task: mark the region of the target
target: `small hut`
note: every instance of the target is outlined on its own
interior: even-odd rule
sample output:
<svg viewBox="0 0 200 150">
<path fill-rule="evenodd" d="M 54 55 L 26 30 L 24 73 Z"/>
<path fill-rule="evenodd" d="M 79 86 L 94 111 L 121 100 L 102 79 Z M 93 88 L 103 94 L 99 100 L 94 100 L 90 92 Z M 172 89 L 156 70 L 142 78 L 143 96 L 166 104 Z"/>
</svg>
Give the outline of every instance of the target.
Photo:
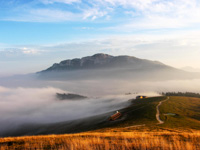
<svg viewBox="0 0 200 150">
<path fill-rule="evenodd" d="M 142 99 L 147 98 L 147 96 L 137 96 L 136 99 Z"/>
<path fill-rule="evenodd" d="M 109 121 L 113 121 L 121 117 L 122 115 L 119 111 L 115 111 L 117 112 L 111 116 L 110 115 Z"/>
</svg>

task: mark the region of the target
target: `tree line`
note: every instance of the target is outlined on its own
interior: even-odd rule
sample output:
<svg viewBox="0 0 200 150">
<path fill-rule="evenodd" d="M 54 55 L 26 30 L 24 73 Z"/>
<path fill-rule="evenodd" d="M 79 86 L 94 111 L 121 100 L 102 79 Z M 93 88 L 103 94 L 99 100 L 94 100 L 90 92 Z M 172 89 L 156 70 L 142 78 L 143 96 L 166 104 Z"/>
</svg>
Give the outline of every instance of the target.
<svg viewBox="0 0 200 150">
<path fill-rule="evenodd" d="M 200 98 L 200 94 L 199 93 L 187 92 L 162 92 L 162 95 L 167 96 L 182 96 L 191 97 L 195 97 Z"/>
</svg>

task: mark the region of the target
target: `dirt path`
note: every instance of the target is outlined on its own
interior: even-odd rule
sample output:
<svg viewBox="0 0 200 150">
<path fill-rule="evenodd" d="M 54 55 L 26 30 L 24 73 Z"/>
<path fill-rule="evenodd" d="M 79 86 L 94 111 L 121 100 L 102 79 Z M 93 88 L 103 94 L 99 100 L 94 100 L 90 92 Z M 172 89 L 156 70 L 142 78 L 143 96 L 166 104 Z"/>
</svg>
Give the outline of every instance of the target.
<svg viewBox="0 0 200 150">
<path fill-rule="evenodd" d="M 157 110 L 156 117 L 156 118 L 158 122 L 158 124 L 163 124 L 165 122 L 161 120 L 160 117 L 160 113 L 159 108 L 162 104 L 164 102 L 170 99 L 169 98 L 168 96 L 167 99 L 164 100 L 159 102 L 159 103 L 156 107 L 156 112 Z"/>
<path fill-rule="evenodd" d="M 169 100 L 169 97 L 167 97 L 165 100 L 159 102 L 159 104 L 156 106 L 156 111 L 158 112 L 156 113 L 156 118 L 158 122 L 158 124 L 163 124 L 165 122 L 160 119 L 160 111 L 159 111 L 159 108 L 162 105 L 163 102 L 167 101 L 167 100 Z M 134 125 L 134 126 L 129 126 L 124 128 L 142 127 L 141 126 L 146 126 L 146 124 L 142 124 L 142 125 Z M 135 110 L 132 110 L 132 111 L 135 111 Z M 139 107 L 138 109 L 140 109 Z M 144 107 L 144 106 L 143 106 Z M 141 108 L 142 108 L 142 107 Z M 136 110 L 137 110 L 137 109 Z"/>
</svg>

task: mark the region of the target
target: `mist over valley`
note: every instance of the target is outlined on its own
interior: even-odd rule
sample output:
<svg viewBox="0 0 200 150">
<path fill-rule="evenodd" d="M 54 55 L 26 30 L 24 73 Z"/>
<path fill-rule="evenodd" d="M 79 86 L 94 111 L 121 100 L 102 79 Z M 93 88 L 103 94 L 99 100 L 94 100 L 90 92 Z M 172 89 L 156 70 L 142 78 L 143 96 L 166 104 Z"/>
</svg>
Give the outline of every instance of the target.
<svg viewBox="0 0 200 150">
<path fill-rule="evenodd" d="M 200 77 L 198 73 L 191 73 L 168 66 L 160 62 L 141 59 L 129 56 L 113 56 L 105 54 L 94 54 L 96 55 L 86 57 L 79 59 L 66 60 L 59 63 L 55 64 L 47 69 L 36 73 L 24 75 L 18 75 L 9 77 L 1 78 L 0 83 L 0 136 L 22 135 L 40 133 L 63 133 L 58 129 L 56 129 L 50 132 L 55 123 L 57 128 L 66 126 L 66 132 L 70 132 L 72 128 L 80 123 L 84 123 L 88 122 L 88 117 L 98 116 L 99 120 L 95 123 L 101 123 L 106 121 L 108 116 L 116 110 L 122 109 L 130 105 L 130 99 L 135 99 L 137 95 L 156 96 L 160 96 L 160 92 L 180 91 L 184 92 L 188 91 L 200 93 Z M 66 94 L 63 96 L 79 96 L 84 95 L 84 99 L 77 100 L 71 99 L 60 101 L 57 96 L 59 94 Z M 24 125 L 27 129 L 27 132 L 22 132 Z M 69 95 L 72 93 L 77 94 L 78 95 Z M 75 133 L 80 130 L 74 130 Z M 87 126 L 82 129 L 88 128 L 88 124 Z M 43 127 L 47 128 L 42 130 Z"/>
</svg>

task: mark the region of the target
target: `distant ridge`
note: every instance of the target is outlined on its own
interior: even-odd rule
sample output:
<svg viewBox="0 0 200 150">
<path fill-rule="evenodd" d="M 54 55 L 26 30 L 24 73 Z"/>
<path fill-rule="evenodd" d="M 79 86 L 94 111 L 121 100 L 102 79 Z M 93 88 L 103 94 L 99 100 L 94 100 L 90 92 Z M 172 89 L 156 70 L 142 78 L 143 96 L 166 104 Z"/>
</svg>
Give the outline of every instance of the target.
<svg viewBox="0 0 200 150">
<path fill-rule="evenodd" d="M 117 67 L 124 68 L 144 68 L 163 67 L 170 67 L 162 63 L 157 61 L 153 61 L 142 59 L 137 58 L 132 56 L 112 56 L 107 54 L 99 53 L 94 55 L 81 58 L 70 59 L 59 62 L 61 63 L 56 63 L 54 64 L 50 67 L 45 70 L 44 70 L 39 73 L 46 72 L 50 72 L 55 71 L 53 72 L 60 71 L 76 70 L 89 69 L 98 69 L 115 68 L 119 68 Z"/>
<path fill-rule="evenodd" d="M 187 72 L 179 69 L 174 68 L 157 61 L 153 61 L 145 59 L 142 59 L 131 56 L 124 56 L 126 55 L 119 56 L 115 56 L 99 53 L 94 55 L 81 58 L 79 58 L 64 60 L 59 63 L 54 64 L 50 67 L 44 70 L 37 73 L 37 77 L 44 80 L 85 80 L 83 79 L 90 80 L 102 79 L 109 80 L 123 80 L 131 82 L 132 81 L 152 81 L 167 80 L 192 79 L 199 78 L 200 74 Z"/>
</svg>

